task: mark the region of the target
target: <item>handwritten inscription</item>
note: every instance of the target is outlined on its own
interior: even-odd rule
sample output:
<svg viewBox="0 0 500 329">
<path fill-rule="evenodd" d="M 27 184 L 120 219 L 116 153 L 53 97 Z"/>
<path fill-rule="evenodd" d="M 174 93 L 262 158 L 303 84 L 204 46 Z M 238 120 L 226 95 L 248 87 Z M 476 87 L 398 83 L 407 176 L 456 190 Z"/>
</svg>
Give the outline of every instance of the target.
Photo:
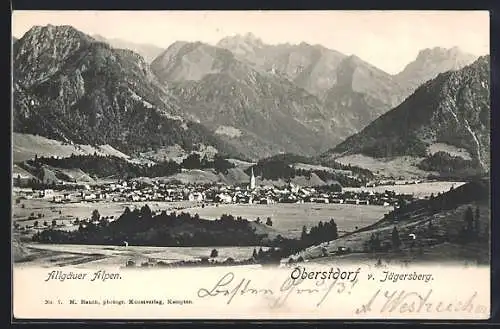
<svg viewBox="0 0 500 329">
<path fill-rule="evenodd" d="M 302 295 L 300 294 L 314 295 L 318 295 L 318 301 L 315 306 L 319 307 L 324 302 L 331 293 L 350 293 L 350 290 L 358 283 L 357 279 L 347 282 L 343 282 L 337 278 L 332 280 L 327 280 L 328 276 L 318 275 L 320 278 L 314 282 L 313 287 L 300 287 L 306 280 L 301 277 L 295 279 L 290 276 L 283 282 L 278 290 L 259 287 L 249 279 L 245 278 L 236 278 L 234 272 L 228 272 L 221 277 L 211 288 L 200 288 L 197 293 L 199 298 L 207 298 L 219 296 L 226 297 L 226 304 L 231 304 L 235 298 L 250 295 L 268 295 L 272 301 L 271 307 L 277 307 L 284 304 L 291 294 Z M 351 273 L 356 274 L 356 272 Z"/>
<path fill-rule="evenodd" d="M 253 286 L 251 280 L 244 278 L 240 280 L 235 280 L 235 276 L 233 272 L 228 272 L 220 278 L 214 286 L 210 289 L 202 288 L 198 290 L 198 297 L 203 298 L 208 297 L 212 297 L 220 295 L 228 297 L 227 304 L 230 304 L 237 294 L 241 296 L 248 294 L 267 294 L 272 295 L 275 293 L 270 289 L 260 289 Z M 232 282 L 235 281 L 235 284 Z"/>
<path fill-rule="evenodd" d="M 363 314 L 372 312 L 381 313 L 418 313 L 425 312 L 429 313 L 458 312 L 464 312 L 487 313 L 487 309 L 484 305 L 476 304 L 477 292 L 472 293 L 470 296 L 462 300 L 450 301 L 446 301 L 434 294 L 434 292 L 431 288 L 424 292 L 420 292 L 401 290 L 385 290 L 383 293 L 380 288 L 371 297 L 367 303 L 356 309 L 356 314 Z"/>
</svg>

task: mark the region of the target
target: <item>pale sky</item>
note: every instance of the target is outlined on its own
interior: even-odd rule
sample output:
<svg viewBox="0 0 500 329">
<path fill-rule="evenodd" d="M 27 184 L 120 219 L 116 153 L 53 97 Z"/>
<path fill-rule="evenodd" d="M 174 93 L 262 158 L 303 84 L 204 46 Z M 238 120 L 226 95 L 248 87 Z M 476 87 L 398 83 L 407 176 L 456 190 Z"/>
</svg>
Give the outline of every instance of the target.
<svg viewBox="0 0 500 329">
<path fill-rule="evenodd" d="M 385 71 L 394 74 L 402 70 L 406 64 L 414 60 L 421 49 L 436 47 L 450 48 L 456 46 L 466 52 L 479 56 L 489 54 L 489 13 L 485 11 L 13 11 L 12 30 L 14 36 L 20 37 L 34 25 L 70 25 L 88 34 L 99 34 L 107 38 L 118 38 L 133 42 L 153 44 L 165 48 L 175 41 L 199 41 L 214 44 L 226 36 L 250 32 L 270 44 L 288 43 L 295 44 L 303 42 L 311 44 L 320 44 L 348 55 L 354 54 Z"/>
</svg>

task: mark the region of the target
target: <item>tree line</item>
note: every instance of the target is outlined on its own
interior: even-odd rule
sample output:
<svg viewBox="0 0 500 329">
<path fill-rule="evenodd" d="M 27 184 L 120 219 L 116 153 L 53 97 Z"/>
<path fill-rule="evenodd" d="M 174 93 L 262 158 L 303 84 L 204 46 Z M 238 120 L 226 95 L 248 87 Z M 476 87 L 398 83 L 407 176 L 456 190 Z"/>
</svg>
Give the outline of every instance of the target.
<svg viewBox="0 0 500 329">
<path fill-rule="evenodd" d="M 287 181 L 300 176 L 310 179 L 313 173 L 317 175 L 322 181 L 337 181 L 341 186 L 352 187 L 360 187 L 365 185 L 369 180 L 371 176 L 369 175 L 361 175 L 357 177 L 351 176 L 345 173 L 318 169 L 312 169 L 294 168 L 289 162 L 282 159 L 276 159 L 272 158 L 270 159 L 260 160 L 258 163 L 245 171 L 249 176 L 251 173 L 252 167 L 255 175 L 267 180 L 276 180 L 283 179 Z M 341 169 L 345 171 L 350 169 Z"/>
<path fill-rule="evenodd" d="M 426 171 L 431 171 L 438 172 L 440 176 L 455 178 L 467 177 L 476 175 L 484 171 L 476 159 L 468 160 L 458 156 L 453 156 L 446 152 L 439 151 L 421 161 L 417 166 L 419 168 Z"/>
<path fill-rule="evenodd" d="M 127 207 L 115 221 L 108 217 L 102 217 L 97 209 L 92 212 L 90 218 L 74 221 L 79 229 L 72 231 L 60 230 L 54 225 L 34 234 L 32 238 L 34 242 L 63 244 L 133 245 L 142 246 L 185 247 L 196 246 L 200 247 L 233 246 L 253 246 L 257 245 L 270 247 L 265 251 L 255 251 L 254 258 L 260 262 L 274 262 L 305 249 L 310 246 L 338 238 L 337 225 L 333 219 L 327 222 L 320 222 L 309 230 L 304 227 L 300 238 L 296 239 L 285 238 L 279 234 L 271 240 L 267 234 L 260 234 L 256 232 L 256 228 L 247 220 L 241 217 L 224 214 L 217 220 L 205 220 L 200 218 L 198 214 L 181 213 L 161 211 L 154 213 L 147 204 L 142 207 L 132 210 Z M 268 216 L 265 224 L 272 227 L 272 221 Z M 216 255 L 218 250 L 214 249 L 211 254 Z"/>
<path fill-rule="evenodd" d="M 59 168 L 68 169 L 73 169 L 78 168 L 91 175 L 99 177 L 104 177 L 117 176 L 125 178 L 170 176 L 180 172 L 183 169 L 205 169 L 212 168 L 219 172 L 227 173 L 227 170 L 234 167 L 234 165 L 217 154 L 212 160 L 205 157 L 201 158 L 199 154 L 195 153 L 191 154 L 180 164 L 172 160 L 167 160 L 156 163 L 152 165 L 133 163 L 119 157 L 110 155 L 100 155 L 96 153 L 92 155 L 72 155 L 64 158 L 46 157 L 41 157 L 35 156 L 35 159 L 27 161 L 28 166 L 32 167 L 35 171 L 43 165 L 47 165 Z"/>
<path fill-rule="evenodd" d="M 49 228 L 34 235 L 33 240 L 38 242 L 53 243 L 93 244 L 110 245 L 122 245 L 126 242 L 131 245 L 152 246 L 240 246 L 261 244 L 265 242 L 265 236 L 256 233 L 254 229 L 247 220 L 226 215 L 217 220 L 202 220 L 198 214 L 193 215 L 183 212 L 179 213 L 162 211 L 158 213 L 153 212 L 147 204 L 141 208 L 132 210 L 127 207 L 121 216 L 112 222 L 106 218 L 102 218 L 95 209 L 90 219 L 79 221 L 77 231 L 66 231 Z"/>
</svg>

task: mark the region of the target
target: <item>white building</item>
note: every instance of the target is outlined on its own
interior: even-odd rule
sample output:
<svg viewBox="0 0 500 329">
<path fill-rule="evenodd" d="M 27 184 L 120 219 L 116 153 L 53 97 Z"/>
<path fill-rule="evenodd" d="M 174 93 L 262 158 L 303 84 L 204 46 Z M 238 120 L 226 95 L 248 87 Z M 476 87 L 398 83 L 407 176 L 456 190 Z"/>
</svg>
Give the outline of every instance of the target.
<svg viewBox="0 0 500 329">
<path fill-rule="evenodd" d="M 232 203 L 232 197 L 230 195 L 226 194 L 219 194 L 216 196 L 216 200 L 219 202 L 226 203 Z"/>
<path fill-rule="evenodd" d="M 44 189 L 39 192 L 39 196 L 43 198 L 52 198 L 54 195 L 54 190 L 50 189 Z"/>
<path fill-rule="evenodd" d="M 86 201 L 90 200 L 94 200 L 96 199 L 96 195 L 92 193 L 93 194 L 86 194 L 83 196 L 83 200 L 87 200 Z"/>
<path fill-rule="evenodd" d="M 193 192 L 188 195 L 188 200 L 191 201 L 202 201 L 204 200 L 204 196 L 203 193 L 197 192 Z"/>
</svg>

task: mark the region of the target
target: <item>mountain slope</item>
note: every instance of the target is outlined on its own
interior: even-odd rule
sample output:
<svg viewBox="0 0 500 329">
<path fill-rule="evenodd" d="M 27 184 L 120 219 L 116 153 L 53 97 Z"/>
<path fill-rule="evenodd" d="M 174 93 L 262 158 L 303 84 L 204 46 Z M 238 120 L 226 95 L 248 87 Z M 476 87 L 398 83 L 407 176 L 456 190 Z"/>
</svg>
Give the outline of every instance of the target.
<svg viewBox="0 0 500 329">
<path fill-rule="evenodd" d="M 217 43 L 218 47 L 227 49 L 234 53 L 237 58 L 246 62 L 258 69 L 282 75 L 310 93 L 322 98 L 325 92 L 336 83 L 336 76 L 335 71 L 340 62 L 346 57 L 344 54 L 324 47 L 319 45 L 312 45 L 305 43 L 297 45 L 284 44 L 274 45 L 263 44 L 262 40 L 250 33 L 244 35 L 237 35 L 224 38 Z"/>
<path fill-rule="evenodd" d="M 331 89 L 327 91 L 325 98 L 325 107 L 330 110 L 330 115 L 338 120 L 340 124 L 352 134 L 359 131 L 379 116 L 400 103 L 403 96 L 402 89 L 392 76 L 375 67 L 355 56 L 348 56 L 339 65 L 336 70 L 336 83 Z"/>
<path fill-rule="evenodd" d="M 216 132 L 226 140 L 241 149 L 246 149 L 255 158 L 267 156 L 281 152 L 287 152 L 311 155 L 330 147 L 346 134 L 341 131 L 335 121 L 328 116 L 319 99 L 291 82 L 272 73 L 258 70 L 236 58 L 230 51 L 198 42 L 194 43 L 177 42 L 170 47 L 152 63 L 152 69 L 160 81 L 170 85 L 169 90 L 181 100 L 186 111 L 191 115 L 193 120 L 197 120 Z"/>
<path fill-rule="evenodd" d="M 231 153 L 236 151 L 221 141 L 201 125 L 181 119 L 179 103 L 158 82 L 143 58 L 130 50 L 114 49 L 107 44 L 100 42 L 69 26 L 36 26 L 26 33 L 14 46 L 14 132 L 35 134 L 54 139 L 82 144 L 108 144 L 126 153 L 134 153 L 176 144 L 180 145 L 186 149 L 191 149 L 200 144 L 212 145 L 221 151 Z"/>
<path fill-rule="evenodd" d="M 424 83 L 434 78 L 439 74 L 444 72 L 458 70 L 470 64 L 476 60 L 478 57 L 461 51 L 457 46 L 449 49 L 438 47 L 421 50 L 414 61 L 408 64 L 401 72 L 394 76 L 395 80 L 404 88 L 406 95 L 410 95 L 417 88 Z"/>
<path fill-rule="evenodd" d="M 216 46 L 232 51 L 237 58 L 250 64 L 255 68 L 267 72 L 271 72 L 287 79 L 317 96 L 324 102 L 324 106 L 329 112 L 331 118 L 338 122 L 348 134 L 353 134 L 359 131 L 379 116 L 398 105 L 406 98 L 414 92 L 417 87 L 441 73 L 462 68 L 476 60 L 475 56 L 463 52 L 456 48 L 447 49 L 441 48 L 426 49 L 421 51 L 413 62 L 407 65 L 403 71 L 396 75 L 391 75 L 379 69 L 355 56 L 347 56 L 339 52 L 316 45 L 311 45 L 304 43 L 297 45 L 284 44 L 274 45 L 265 44 L 252 33 L 223 38 Z"/>
<path fill-rule="evenodd" d="M 360 132 L 350 137 L 326 154 L 362 154 L 378 158 L 407 155 L 425 157 L 429 146 L 435 143 L 442 143 L 467 150 L 478 167 L 486 170 L 489 166 L 490 132 L 490 63 L 489 56 L 483 56 L 470 65 L 460 70 L 447 72 L 439 75 L 419 88 L 400 105 L 380 117 Z"/>
<path fill-rule="evenodd" d="M 93 35 L 92 37 L 96 40 L 102 42 L 108 43 L 114 48 L 131 50 L 137 53 L 143 57 L 147 61 L 145 62 L 151 63 L 160 53 L 165 50 L 155 45 L 147 44 L 130 42 L 125 40 L 114 38 L 105 38 L 100 35 Z"/>
</svg>

